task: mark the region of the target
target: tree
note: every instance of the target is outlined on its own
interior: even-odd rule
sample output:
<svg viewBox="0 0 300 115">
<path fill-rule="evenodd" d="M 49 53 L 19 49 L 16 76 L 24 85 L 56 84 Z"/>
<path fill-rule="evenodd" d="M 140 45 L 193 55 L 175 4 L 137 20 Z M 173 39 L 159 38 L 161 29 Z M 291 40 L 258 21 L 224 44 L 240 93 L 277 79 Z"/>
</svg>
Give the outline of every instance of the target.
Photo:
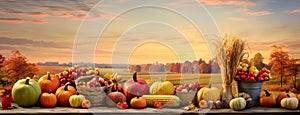
<svg viewBox="0 0 300 115">
<path fill-rule="evenodd" d="M 283 50 L 283 46 L 272 45 L 273 49 L 273 50 L 270 56 L 270 64 L 268 65 L 271 65 L 273 73 L 274 71 L 275 73 L 276 79 L 278 79 L 280 75 L 281 85 L 282 87 L 283 77 L 284 77 L 285 82 L 290 78 L 288 77 L 290 74 L 291 73 L 288 67 L 286 66 L 290 65 L 290 58 L 288 52 Z"/>
<path fill-rule="evenodd" d="M 17 50 L 13 50 L 12 53 L 11 51 L 12 57 L 6 60 L 5 59 L 1 65 L 3 66 L 3 70 L 6 74 L 7 72 L 7 76 L 0 76 L 3 78 L 0 78 L 8 83 L 8 85 L 11 85 L 17 81 L 17 80 L 28 77 L 33 77 L 33 75 L 35 75 L 38 70 L 38 69 L 37 65 L 33 63 L 29 63 L 26 57 L 23 55 Z"/>
</svg>

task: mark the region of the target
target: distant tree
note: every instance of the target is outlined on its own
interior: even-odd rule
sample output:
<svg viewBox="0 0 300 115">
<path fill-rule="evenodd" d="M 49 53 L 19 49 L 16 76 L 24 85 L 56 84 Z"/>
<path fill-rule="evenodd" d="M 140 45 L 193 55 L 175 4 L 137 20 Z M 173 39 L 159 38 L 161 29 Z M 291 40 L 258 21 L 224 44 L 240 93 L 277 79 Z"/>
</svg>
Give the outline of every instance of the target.
<svg viewBox="0 0 300 115">
<path fill-rule="evenodd" d="M 135 65 L 134 67 L 134 71 L 139 72 L 141 72 L 141 66 L 139 65 Z"/>
<path fill-rule="evenodd" d="M 180 63 L 175 63 L 172 69 L 172 72 L 180 73 Z"/>
<path fill-rule="evenodd" d="M 0 79 L 4 80 L 11 85 L 12 84 L 16 82 L 17 80 L 28 77 L 33 77 L 33 75 L 35 75 L 38 70 L 38 69 L 37 65 L 33 63 L 29 63 L 26 57 L 23 55 L 17 50 L 14 50 L 10 53 L 12 54 L 11 58 L 8 59 L 3 61 L 3 62 L 1 65 L 3 66 L 3 70 L 6 74 L 7 72 L 7 76 L 2 76 L 2 78 Z"/>
</svg>

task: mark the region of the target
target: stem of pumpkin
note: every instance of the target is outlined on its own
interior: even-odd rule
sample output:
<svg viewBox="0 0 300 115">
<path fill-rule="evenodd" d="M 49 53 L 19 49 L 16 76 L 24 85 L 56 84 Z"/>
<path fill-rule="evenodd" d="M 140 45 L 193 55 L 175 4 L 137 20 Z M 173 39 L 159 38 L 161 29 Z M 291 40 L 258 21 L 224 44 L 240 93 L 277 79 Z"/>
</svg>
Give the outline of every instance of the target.
<svg viewBox="0 0 300 115">
<path fill-rule="evenodd" d="M 51 80 L 50 73 L 51 72 L 47 72 L 48 80 Z"/>
<path fill-rule="evenodd" d="M 30 79 L 30 77 L 26 77 L 25 85 L 26 83 L 28 86 Z"/>
<path fill-rule="evenodd" d="M 134 72 L 133 77 L 134 82 L 137 82 L 137 72 Z"/>
<path fill-rule="evenodd" d="M 51 94 L 53 92 L 51 90 L 47 93 Z"/>
<path fill-rule="evenodd" d="M 264 90 L 266 95 L 266 96 L 270 96 L 270 93 L 266 90 Z"/>
<path fill-rule="evenodd" d="M 287 94 L 287 97 L 290 98 L 290 96 L 291 95 Z"/>
<path fill-rule="evenodd" d="M 64 90 L 67 91 L 68 91 L 68 87 L 70 84 L 70 82 L 67 82 L 65 85 Z"/>
</svg>

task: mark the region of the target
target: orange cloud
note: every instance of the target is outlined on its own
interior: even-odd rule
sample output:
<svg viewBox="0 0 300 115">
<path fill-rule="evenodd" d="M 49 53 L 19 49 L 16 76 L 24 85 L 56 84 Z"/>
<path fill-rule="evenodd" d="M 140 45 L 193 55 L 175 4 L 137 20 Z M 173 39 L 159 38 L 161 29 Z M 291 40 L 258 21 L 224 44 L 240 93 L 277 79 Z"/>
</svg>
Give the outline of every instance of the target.
<svg viewBox="0 0 300 115">
<path fill-rule="evenodd" d="M 31 20 L 27 19 L 13 18 L 0 18 L 0 22 L 15 23 L 24 23 L 28 22 L 32 23 L 41 24 L 47 23 L 47 21 L 45 20 Z"/>
<path fill-rule="evenodd" d="M 300 13 L 300 8 L 296 9 L 293 10 L 289 12 L 291 13 Z"/>
<path fill-rule="evenodd" d="M 247 7 L 252 6 L 254 6 L 257 5 L 253 2 L 251 2 L 247 0 L 241 1 L 243 0 L 198 0 L 196 1 L 201 2 L 208 5 L 234 5 Z"/>
<path fill-rule="evenodd" d="M 238 12 L 246 12 L 250 10 L 247 8 L 239 8 L 235 10 Z"/>
<path fill-rule="evenodd" d="M 234 17 L 230 17 L 227 19 L 234 21 L 247 21 L 247 19 L 245 18 Z"/>
<path fill-rule="evenodd" d="M 250 11 L 246 13 L 249 15 L 254 16 L 260 16 L 273 14 L 274 13 L 269 11 L 265 11 L 253 12 Z"/>
<path fill-rule="evenodd" d="M 1 9 L 0 14 L 7 14 L 22 15 L 28 16 L 41 17 L 45 17 L 50 16 L 46 13 L 38 12 L 28 12 L 14 11 L 8 11 L 2 10 Z"/>
</svg>

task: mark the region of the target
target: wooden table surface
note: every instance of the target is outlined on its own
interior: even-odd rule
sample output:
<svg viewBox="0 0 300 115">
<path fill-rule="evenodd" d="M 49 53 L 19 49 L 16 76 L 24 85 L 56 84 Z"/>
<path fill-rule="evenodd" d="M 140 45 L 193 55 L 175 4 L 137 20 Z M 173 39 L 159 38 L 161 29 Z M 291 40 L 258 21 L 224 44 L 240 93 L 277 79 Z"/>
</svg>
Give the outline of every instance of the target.
<svg viewBox="0 0 300 115">
<path fill-rule="evenodd" d="M 286 114 L 284 115 L 293 114 L 300 114 L 300 109 L 298 110 L 288 110 L 280 108 L 275 108 L 257 107 L 253 107 L 249 109 L 242 111 L 234 111 L 228 108 L 229 109 L 201 109 L 203 110 L 198 112 L 194 111 L 186 111 L 181 108 L 170 108 L 156 109 L 152 108 L 138 109 L 121 109 L 105 107 L 93 107 L 89 109 L 82 109 L 67 107 L 45 108 L 35 107 L 29 108 L 25 108 L 17 107 L 19 108 L 8 110 L 0 110 L 0 114 L 31 114 L 29 115 L 38 114 L 44 114 L 51 115 L 49 114 L 77 115 L 92 115 L 96 114 L 123 115 L 141 114 L 145 115 L 150 114 L 164 114 L 168 115 L 169 114 L 173 115 L 180 114 L 192 114 L 196 115 L 200 114 L 215 115 L 226 115 L 230 114 L 241 115 L 247 114 L 245 115 L 256 115 L 260 114 L 269 115 L 277 115 Z"/>
</svg>

